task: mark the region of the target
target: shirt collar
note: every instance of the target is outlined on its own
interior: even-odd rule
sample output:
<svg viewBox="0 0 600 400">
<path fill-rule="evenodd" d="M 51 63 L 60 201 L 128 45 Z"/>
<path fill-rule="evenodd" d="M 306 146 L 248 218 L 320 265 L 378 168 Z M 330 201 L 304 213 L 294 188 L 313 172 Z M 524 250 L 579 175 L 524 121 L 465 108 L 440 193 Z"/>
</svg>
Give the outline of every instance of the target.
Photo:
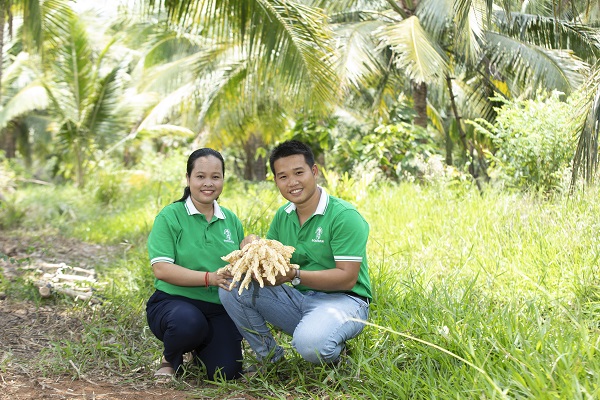
<svg viewBox="0 0 600 400">
<path fill-rule="evenodd" d="M 329 201 L 329 196 L 325 189 L 317 184 L 317 188 L 321 191 L 319 202 L 317 207 L 313 215 L 324 215 Z M 295 210 L 296 210 L 296 205 L 291 202 L 285 207 L 285 210 L 288 214 Z"/>
<path fill-rule="evenodd" d="M 194 204 L 191 198 L 191 196 L 188 196 L 185 202 L 185 206 L 189 216 L 193 215 L 198 214 L 202 215 L 202 213 L 198 211 Z M 225 215 L 222 210 L 218 204 L 216 200 L 214 200 L 213 203 L 214 210 L 214 214 L 217 218 L 222 219 L 226 219 Z"/>
</svg>

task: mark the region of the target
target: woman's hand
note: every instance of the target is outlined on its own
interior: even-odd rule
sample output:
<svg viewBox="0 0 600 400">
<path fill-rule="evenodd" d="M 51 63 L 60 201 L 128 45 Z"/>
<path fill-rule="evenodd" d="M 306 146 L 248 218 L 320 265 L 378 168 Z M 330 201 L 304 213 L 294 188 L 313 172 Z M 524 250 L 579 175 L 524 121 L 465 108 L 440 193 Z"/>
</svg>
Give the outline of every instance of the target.
<svg viewBox="0 0 600 400">
<path fill-rule="evenodd" d="M 229 291 L 229 288 L 233 275 L 226 271 L 219 274 L 216 272 L 212 272 L 208 274 L 209 278 L 209 286 L 217 286 L 224 289 Z"/>
</svg>

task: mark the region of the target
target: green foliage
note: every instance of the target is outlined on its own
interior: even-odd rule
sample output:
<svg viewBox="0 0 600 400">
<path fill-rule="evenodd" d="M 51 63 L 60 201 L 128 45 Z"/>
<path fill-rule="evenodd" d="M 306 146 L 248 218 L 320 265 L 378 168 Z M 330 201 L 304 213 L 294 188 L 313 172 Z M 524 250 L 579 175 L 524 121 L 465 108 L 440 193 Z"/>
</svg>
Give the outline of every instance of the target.
<svg viewBox="0 0 600 400">
<path fill-rule="evenodd" d="M 534 100 L 518 100 L 508 102 L 498 110 L 498 117 L 493 125 L 480 118 L 471 122 L 477 131 L 490 137 L 497 149 L 488 155 L 490 162 L 489 174 L 494 182 L 514 188 L 544 192 L 560 191 L 566 187 L 568 177 L 570 173 L 569 165 L 574 153 L 575 147 L 573 133 L 576 129 L 576 122 L 573 118 L 573 100 L 561 101 L 559 94 L 553 93 L 550 97 Z"/>
<path fill-rule="evenodd" d="M 376 127 L 371 131 L 363 132 L 357 132 L 349 138 L 340 138 L 336 140 L 336 144 L 330 153 L 327 165 L 331 166 L 330 170 L 334 170 L 341 174 L 350 173 L 358 179 L 363 175 L 376 173 L 381 178 L 396 182 L 403 180 L 425 180 L 433 178 L 432 174 L 441 176 L 445 174 L 444 168 L 435 157 L 438 148 L 435 139 L 435 134 L 418 126 L 401 121 L 394 124 L 387 125 L 383 124 Z M 440 164 L 438 169 L 434 164 Z"/>
<path fill-rule="evenodd" d="M 312 149 L 316 159 L 324 158 L 326 153 L 333 147 L 333 131 L 338 123 L 337 118 L 329 118 L 325 119 L 312 116 L 305 116 L 297 119 L 295 124 L 287 134 L 285 140 L 298 140 L 308 144 Z"/>
<path fill-rule="evenodd" d="M 403 176 L 410 175 L 417 177 L 422 176 L 424 171 L 420 170 L 416 160 L 419 155 L 426 159 L 436 152 L 431 133 L 420 127 L 407 123 L 402 122 L 392 125 L 381 125 L 375 129 L 375 132 L 362 138 L 362 146 L 359 151 L 361 155 L 361 160 L 366 160 L 373 159 L 377 160 L 379 167 L 387 177 L 397 180 Z"/>
<path fill-rule="evenodd" d="M 9 229 L 18 226 L 25 217 L 25 213 L 21 207 L 16 203 L 14 196 L 10 196 L 0 201 L 0 229 Z"/>
</svg>

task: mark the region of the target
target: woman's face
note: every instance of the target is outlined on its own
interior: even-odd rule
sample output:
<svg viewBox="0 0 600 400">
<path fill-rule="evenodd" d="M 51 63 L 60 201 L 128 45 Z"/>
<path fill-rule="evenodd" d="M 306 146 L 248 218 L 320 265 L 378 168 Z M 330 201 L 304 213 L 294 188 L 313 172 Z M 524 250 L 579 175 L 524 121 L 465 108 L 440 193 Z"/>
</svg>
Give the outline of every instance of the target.
<svg viewBox="0 0 600 400">
<path fill-rule="evenodd" d="M 194 163 L 194 167 L 191 173 L 187 178 L 187 183 L 190 189 L 191 196 L 194 203 L 197 207 L 200 206 L 212 205 L 213 201 L 217 199 L 222 192 L 224 180 L 223 171 L 223 166 L 220 160 L 213 156 L 205 156 L 197 159 Z"/>
</svg>

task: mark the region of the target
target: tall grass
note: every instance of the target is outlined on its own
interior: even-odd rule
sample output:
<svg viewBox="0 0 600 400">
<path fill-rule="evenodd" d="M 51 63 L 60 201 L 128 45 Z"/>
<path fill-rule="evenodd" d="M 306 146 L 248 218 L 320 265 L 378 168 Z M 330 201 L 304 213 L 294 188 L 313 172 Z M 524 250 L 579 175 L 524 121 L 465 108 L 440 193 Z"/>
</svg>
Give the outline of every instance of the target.
<svg viewBox="0 0 600 400">
<path fill-rule="evenodd" d="M 482 195 L 467 187 L 402 185 L 369 189 L 367 197 L 360 200 L 360 209 L 370 224 L 371 232 L 368 252 L 374 296 L 369 324 L 362 335 L 350 342 L 350 356 L 336 368 L 308 365 L 289 348 L 285 362 L 269 373 L 246 382 L 206 384 L 198 380 L 198 396 L 220 396 L 244 393 L 260 398 L 346 398 L 395 399 L 468 398 L 591 399 L 600 397 L 600 360 L 598 356 L 600 301 L 598 261 L 600 251 L 597 189 L 573 197 L 542 200 L 529 195 L 491 192 Z M 28 210 L 20 220 L 21 226 L 29 227 L 51 224 L 60 232 L 89 241 L 111 244 L 126 243 L 116 264 L 97 267 L 108 286 L 102 291 L 107 301 L 84 321 L 84 335 L 66 339 L 45 355 L 44 364 L 47 371 L 74 358 L 89 357 L 124 374 L 141 366 L 145 372 L 136 378 L 149 377 L 162 348 L 145 327 L 144 302 L 152 291 L 152 278 L 144 243 L 157 210 L 180 196 L 181 182 L 164 180 L 146 183 L 114 195 L 116 201 L 81 201 L 67 188 L 29 190 L 19 204 Z M 283 202 L 272 184 L 252 184 L 229 180 L 220 201 L 239 215 L 248 233 L 265 234 L 275 209 Z M 37 215 L 32 204 L 46 198 L 48 210 Z M 84 374 L 93 365 L 79 365 L 79 371 Z M 70 212 L 59 214 L 60 204 Z M 287 346 L 289 338 L 280 337 Z"/>
</svg>

